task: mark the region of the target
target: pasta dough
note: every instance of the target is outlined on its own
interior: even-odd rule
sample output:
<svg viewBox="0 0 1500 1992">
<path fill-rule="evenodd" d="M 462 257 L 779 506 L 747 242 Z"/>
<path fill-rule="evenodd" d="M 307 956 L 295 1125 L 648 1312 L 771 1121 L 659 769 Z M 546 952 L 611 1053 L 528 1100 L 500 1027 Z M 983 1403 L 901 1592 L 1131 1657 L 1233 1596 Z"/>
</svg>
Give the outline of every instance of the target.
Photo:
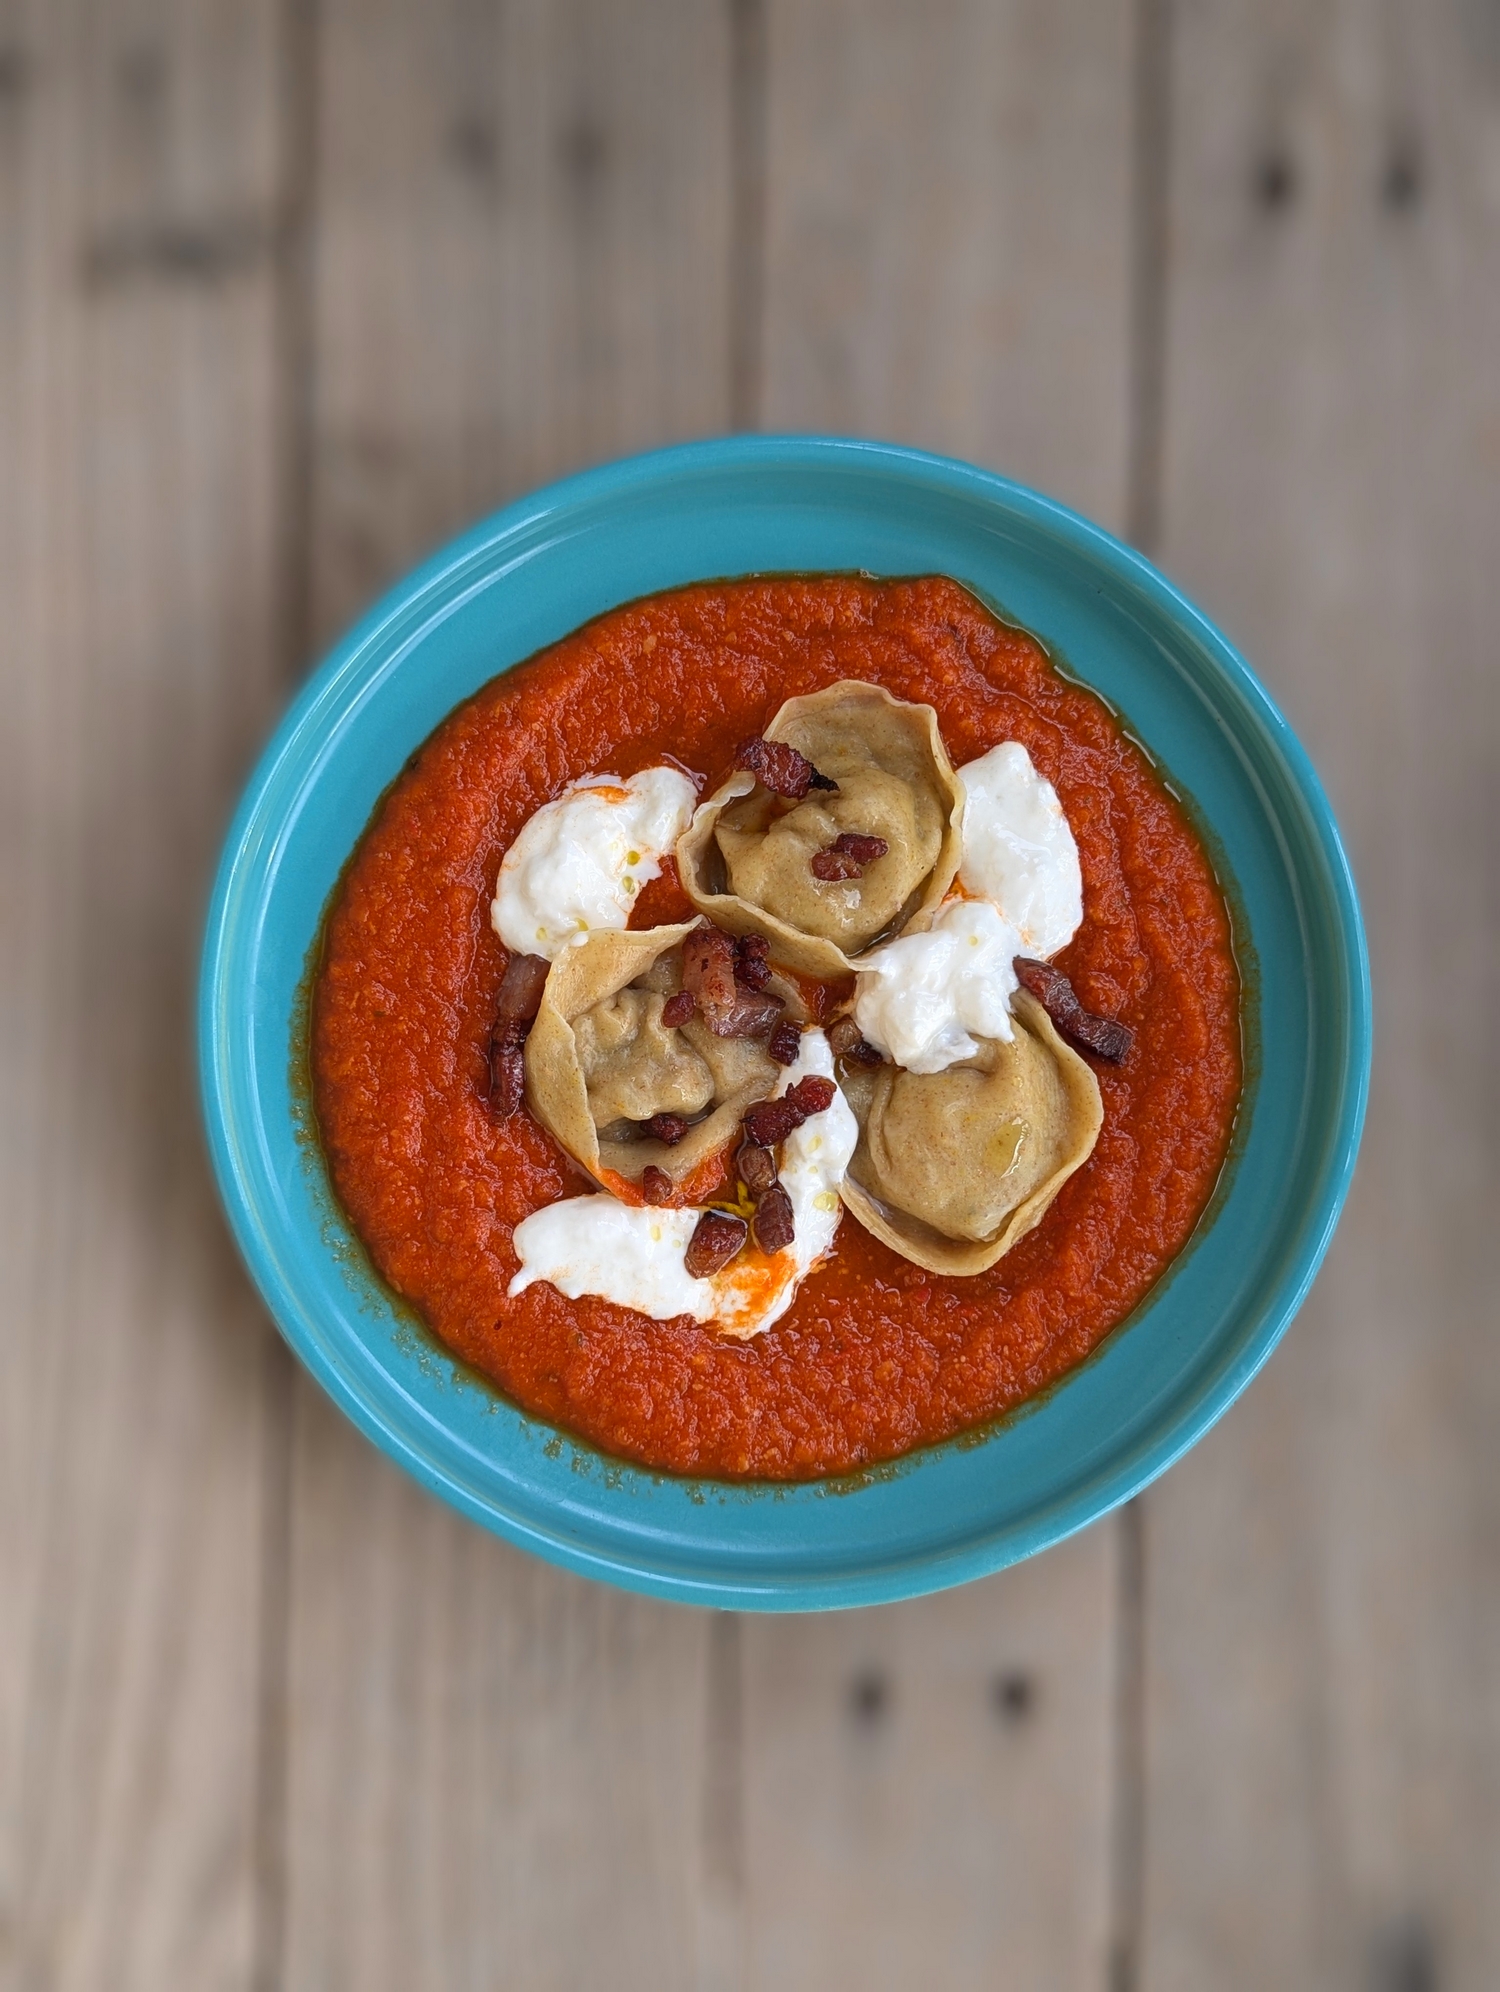
<svg viewBox="0 0 1500 1992">
<path fill-rule="evenodd" d="M 848 1209 L 870 1231 L 907 1258 L 933 1272 L 970 1276 L 993 1264 L 1039 1222 L 1064 1183 L 1089 1158 L 1103 1121 L 1098 1081 L 1084 1060 L 1061 1040 L 1042 1006 L 1023 991 L 1013 999 L 1013 1041 L 983 1040 L 975 1057 L 926 1076 L 892 1065 L 846 1072 L 843 1087 L 861 1127 L 861 1138 L 841 1192 Z"/>
</svg>

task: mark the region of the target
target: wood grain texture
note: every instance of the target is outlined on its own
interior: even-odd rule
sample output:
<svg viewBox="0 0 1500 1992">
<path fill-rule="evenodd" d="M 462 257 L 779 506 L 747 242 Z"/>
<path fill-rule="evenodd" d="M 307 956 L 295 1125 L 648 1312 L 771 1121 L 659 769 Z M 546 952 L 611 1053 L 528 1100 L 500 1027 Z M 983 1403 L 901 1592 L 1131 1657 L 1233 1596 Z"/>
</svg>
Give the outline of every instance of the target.
<svg viewBox="0 0 1500 1992">
<path fill-rule="evenodd" d="M 1500 1580 L 1500 1394 L 1489 1256 L 1496 1191 L 1496 873 L 1491 801 L 1500 742 L 1494 671 L 1500 582 L 1500 15 L 1450 0 L 1399 9 L 1339 0 L 1313 7 L 1223 1 L 1180 8 L 1173 77 L 1172 286 L 1163 500 L 1166 564 L 1243 643 L 1315 753 L 1342 819 L 1364 895 L 1376 983 L 1377 1060 L 1367 1139 L 1350 1207 L 1310 1305 L 1266 1374 L 1222 1428 L 1148 1497 L 1148 1986 L 1153 1987 L 1482 1988 L 1500 1982 Z"/>
<path fill-rule="evenodd" d="M 698 1943 L 697 1903 L 703 1870 L 708 1615 L 650 1603 L 555 1571 L 464 1524 L 374 1456 L 311 1387 L 301 1394 L 297 1417 L 289 1919 L 287 1987 L 573 1987 L 591 1980 L 632 1989 L 693 1984 Z"/>
<path fill-rule="evenodd" d="M 1127 0 L 950 0 L 912 7 L 899 0 L 770 0 L 764 427 L 878 435 L 969 458 L 1035 484 L 1109 523 L 1123 520 L 1129 419 L 1132 222 L 1132 10 Z"/>
<path fill-rule="evenodd" d="M 582 465 L 728 425 L 730 416 L 731 41 L 727 8 L 667 0 L 623 8 L 604 0 L 449 0 L 415 9 L 403 0 L 328 0 L 321 52 L 316 394 L 317 631 L 329 635 L 415 557 L 492 505 Z"/>
<path fill-rule="evenodd" d="M 202 905 L 228 806 L 281 691 L 273 517 L 278 473 L 274 336 L 279 149 L 272 7 L 258 4 L 141 4 L 126 9 L 74 4 L 0 8 L 0 780 L 0 1086 L 0 1257 L 7 1295 L 0 1496 L 0 1986 L 64 1988 L 247 1987 L 253 1965 L 263 1326 L 218 1219 L 198 1131 L 192 1074 L 191 992 Z"/>
<path fill-rule="evenodd" d="M 314 473 L 316 623 L 327 632 L 418 553 L 495 502 L 584 462 L 727 425 L 730 417 L 730 26 L 728 10 L 664 0 L 625 9 L 604 4 L 383 6 L 336 0 L 325 8 L 321 55 Z M 566 1578 L 482 1535 L 414 1489 L 301 1384 L 294 1447 L 284 1985 L 290 1988 L 476 1987 L 689 1986 L 723 1945 L 711 1907 L 722 1891 L 704 1809 L 719 1806 L 710 1775 L 711 1619 Z"/>
<path fill-rule="evenodd" d="M 1113 1639 L 1112 1530 L 1105 1526 L 1003 1576 L 928 1600 L 821 1619 L 745 1622 L 745 1937 L 749 1983 L 760 1989 L 854 1985 L 873 1988 L 1103 1988 L 1107 1945 Z"/>
</svg>

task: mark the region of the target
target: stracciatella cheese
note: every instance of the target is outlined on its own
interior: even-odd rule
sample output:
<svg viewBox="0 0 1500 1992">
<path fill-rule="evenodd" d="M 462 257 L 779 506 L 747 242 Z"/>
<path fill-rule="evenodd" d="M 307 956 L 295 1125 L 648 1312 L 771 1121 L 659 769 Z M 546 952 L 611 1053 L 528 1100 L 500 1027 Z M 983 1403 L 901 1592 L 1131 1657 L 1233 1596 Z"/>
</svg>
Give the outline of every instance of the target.
<svg viewBox="0 0 1500 1992">
<path fill-rule="evenodd" d="M 793 1244 L 768 1262 L 775 1272 L 770 1283 L 753 1263 L 738 1268 L 734 1261 L 714 1278 L 722 1286 L 722 1298 L 715 1317 L 722 1331 L 745 1340 L 768 1327 L 789 1308 L 798 1285 L 830 1252 L 842 1213 L 839 1190 L 858 1141 L 858 1125 L 841 1089 L 836 1086 L 831 1105 L 793 1131 L 782 1145 L 779 1177 L 791 1200 L 795 1227 Z M 777 1098 L 810 1073 L 834 1079 L 833 1057 L 824 1032 L 814 1029 L 803 1032 L 797 1062 L 785 1069 L 772 1094 Z"/>
<path fill-rule="evenodd" d="M 946 902 L 927 931 L 903 936 L 869 956 L 858 974 L 854 1016 L 864 1036 L 898 1065 L 917 1074 L 933 1074 L 976 1054 L 980 1037 L 1009 1042 L 1013 1033 L 1008 1000 L 1019 984 L 1012 961 L 1024 951 L 1017 933 L 987 899 L 959 899 Z"/>
<path fill-rule="evenodd" d="M 854 1015 L 865 1037 L 907 1071 L 930 1076 L 978 1053 L 979 1040 L 1013 1041 L 1009 1000 L 1018 986 L 1014 957 L 1050 958 L 1070 942 L 1082 919 L 1081 872 L 1076 844 L 1054 788 L 1037 773 L 1023 744 L 1008 741 L 957 772 L 965 797 L 959 887 L 965 897 L 947 899 L 925 932 L 904 935 L 860 962 Z"/>
<path fill-rule="evenodd" d="M 966 893 L 992 902 L 1021 939 L 1017 952 L 1036 959 L 1048 959 L 1069 944 L 1083 917 L 1081 869 L 1075 840 L 1054 787 L 1038 774 L 1023 744 L 1011 740 L 957 771 L 965 797 L 960 883 Z"/>
<path fill-rule="evenodd" d="M 532 1213 L 516 1226 L 512 1242 L 522 1264 L 507 1290 L 512 1298 L 537 1281 L 545 1280 L 572 1300 L 591 1294 L 658 1320 L 687 1315 L 704 1322 L 713 1317 L 713 1282 L 694 1279 L 685 1270 L 684 1255 L 701 1212 L 693 1208 L 668 1209 L 626 1204 L 603 1193 L 564 1199 Z"/>
<path fill-rule="evenodd" d="M 502 860 L 491 910 L 492 925 L 509 950 L 553 959 L 575 936 L 600 929 L 624 930 L 639 888 L 660 874 L 662 858 L 690 823 L 697 800 L 694 784 L 676 769 L 656 765 L 624 781 L 607 774 L 589 776 L 534 812 Z"/>
<path fill-rule="evenodd" d="M 746 1340 L 768 1328 L 790 1305 L 799 1283 L 829 1252 L 841 1217 L 839 1190 L 858 1139 L 858 1124 L 839 1090 L 827 1110 L 811 1117 L 784 1142 L 779 1176 L 792 1202 L 795 1230 L 793 1245 L 769 1258 L 749 1252 L 706 1280 L 688 1275 L 683 1259 L 702 1210 L 629 1205 L 603 1194 L 572 1198 L 542 1208 L 516 1226 L 512 1242 L 522 1266 L 509 1285 L 511 1297 L 543 1279 L 573 1300 L 589 1293 L 660 1321 L 686 1316 Z M 832 1054 L 821 1030 L 804 1032 L 796 1064 L 784 1070 L 773 1092 L 776 1098 L 808 1073 L 834 1077 Z"/>
</svg>

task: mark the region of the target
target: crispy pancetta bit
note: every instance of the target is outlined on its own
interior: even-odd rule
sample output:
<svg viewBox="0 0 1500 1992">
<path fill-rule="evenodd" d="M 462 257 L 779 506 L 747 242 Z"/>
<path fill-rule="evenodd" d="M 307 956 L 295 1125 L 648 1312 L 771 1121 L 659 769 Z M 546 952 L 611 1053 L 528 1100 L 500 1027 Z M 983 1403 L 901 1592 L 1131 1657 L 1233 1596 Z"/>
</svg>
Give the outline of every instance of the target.
<svg viewBox="0 0 1500 1992">
<path fill-rule="evenodd" d="M 747 1141 L 738 1150 L 736 1161 L 737 1176 L 752 1200 L 759 1200 L 777 1181 L 775 1159 L 770 1149 Z"/>
<path fill-rule="evenodd" d="M 860 877 L 868 865 L 889 854 L 888 841 L 877 836 L 849 832 L 840 834 L 831 846 L 814 854 L 810 861 L 810 868 L 814 876 L 825 882 L 845 881 Z"/>
<path fill-rule="evenodd" d="M 785 1067 L 793 1065 L 799 1056 L 802 1031 L 800 1025 L 790 1019 L 782 1019 L 773 1029 L 767 1046 L 768 1054 L 775 1063 Z"/>
<path fill-rule="evenodd" d="M 1091 1013 L 1082 1006 L 1067 976 L 1049 964 L 1020 956 L 1014 960 L 1014 969 L 1021 983 L 1043 1006 L 1060 1034 L 1077 1045 L 1110 1062 L 1119 1063 L 1128 1055 L 1135 1033 L 1121 1022 Z"/>
<path fill-rule="evenodd" d="M 837 1091 L 833 1081 L 821 1075 L 807 1075 L 778 1099 L 756 1103 L 744 1115 L 745 1140 L 737 1157 L 738 1176 L 756 1205 L 752 1228 L 756 1244 L 769 1255 L 788 1249 L 795 1239 L 795 1217 L 789 1194 L 777 1178 L 773 1146 L 781 1142 L 809 1118 L 828 1109 Z"/>
<path fill-rule="evenodd" d="M 491 1110 L 501 1120 L 509 1120 L 520 1108 L 524 1095 L 524 1042 L 503 1038 L 498 1032 L 492 1037 L 489 1053 L 489 1075 L 488 1100 Z"/>
<path fill-rule="evenodd" d="M 817 1074 L 809 1074 L 793 1085 L 783 1097 L 795 1103 L 804 1120 L 824 1111 L 832 1105 L 837 1089 L 833 1079 Z"/>
<path fill-rule="evenodd" d="M 795 1241 L 795 1220 L 790 1195 L 779 1181 L 773 1183 L 759 1200 L 752 1223 L 752 1233 L 759 1248 L 769 1255 L 785 1250 Z"/>
<path fill-rule="evenodd" d="M 651 1206 L 662 1206 L 670 1203 L 673 1193 L 672 1179 L 666 1171 L 655 1165 L 647 1165 L 641 1175 L 641 1190 L 644 1203 Z"/>
<path fill-rule="evenodd" d="M 778 1099 L 759 1102 L 748 1108 L 742 1119 L 746 1137 L 753 1144 L 765 1147 L 774 1147 L 786 1139 L 805 1119 L 799 1108 L 785 1095 Z"/>
<path fill-rule="evenodd" d="M 541 1001 L 551 964 L 542 956 L 512 954 L 507 964 L 497 999 L 496 1017 L 488 1049 L 488 1101 L 499 1119 L 510 1119 L 520 1107 L 524 1092 L 524 1046 Z"/>
<path fill-rule="evenodd" d="M 739 993 L 735 984 L 733 942 L 729 936 L 710 924 L 703 924 L 691 931 L 682 942 L 682 992 L 692 994 L 702 1015 L 711 1028 L 717 1030 L 717 1022 L 729 1014 L 737 1002 Z"/>
<path fill-rule="evenodd" d="M 779 1098 L 757 1102 L 748 1109 L 742 1119 L 748 1141 L 758 1146 L 773 1147 L 782 1142 L 809 1118 L 831 1106 L 836 1090 L 834 1081 L 820 1075 L 807 1075 Z"/>
<path fill-rule="evenodd" d="M 755 994 L 764 991 L 770 979 L 769 944 L 763 936 L 752 934 L 736 937 L 734 941 L 734 969 L 737 982 Z"/>
<path fill-rule="evenodd" d="M 687 934 L 682 945 L 682 975 L 684 994 L 690 991 L 707 1026 L 718 1037 L 759 1037 L 768 1035 L 779 1019 L 784 1006 L 780 998 L 749 993 L 738 985 L 735 974 L 735 949 L 730 936 L 707 923 Z"/>
<path fill-rule="evenodd" d="M 661 1014 L 661 1022 L 665 1028 L 677 1028 L 686 1022 L 698 1011 L 697 997 L 691 990 L 682 989 L 665 1000 Z"/>
<path fill-rule="evenodd" d="M 827 1034 L 830 1047 L 836 1056 L 862 1066 L 875 1066 L 884 1062 L 884 1055 L 864 1037 L 853 1015 L 846 1015 L 836 1020 L 829 1028 Z"/>
<path fill-rule="evenodd" d="M 837 793 L 837 783 L 820 773 L 812 763 L 791 746 L 757 737 L 742 744 L 736 753 L 735 766 L 753 773 L 763 786 L 785 799 L 801 801 L 811 788 Z"/>
<path fill-rule="evenodd" d="M 761 1249 L 769 1254 L 786 1249 L 794 1240 L 795 1222 L 790 1197 L 777 1178 L 775 1159 L 771 1149 L 746 1140 L 736 1155 L 736 1173 L 747 1194 L 757 1207 L 751 1222 L 752 1235 Z"/>
<path fill-rule="evenodd" d="M 706 1210 L 700 1218 L 685 1251 L 685 1269 L 691 1277 L 702 1279 L 710 1277 L 729 1263 L 742 1248 L 748 1235 L 748 1227 L 744 1218 L 734 1214 L 717 1210 Z"/>
<path fill-rule="evenodd" d="M 668 1146 L 676 1146 L 688 1132 L 690 1123 L 684 1117 L 668 1112 L 659 1112 L 648 1120 L 645 1125 L 650 1135 Z"/>
<path fill-rule="evenodd" d="M 782 999 L 769 995 L 757 996 L 742 992 L 727 1019 L 720 1025 L 709 1025 L 719 1037 L 767 1038 L 780 1020 L 784 1005 Z"/>
</svg>

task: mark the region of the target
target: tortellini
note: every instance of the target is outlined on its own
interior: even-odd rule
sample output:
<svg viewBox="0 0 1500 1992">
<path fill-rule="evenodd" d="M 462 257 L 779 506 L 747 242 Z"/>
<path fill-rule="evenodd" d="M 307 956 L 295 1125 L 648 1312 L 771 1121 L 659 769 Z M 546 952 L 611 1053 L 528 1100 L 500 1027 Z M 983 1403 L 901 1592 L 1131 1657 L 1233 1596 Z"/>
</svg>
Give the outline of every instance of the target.
<svg viewBox="0 0 1500 1992">
<path fill-rule="evenodd" d="M 643 1123 L 663 1112 L 693 1118 L 710 1105 L 715 1095 L 715 1079 L 704 1056 L 688 1041 L 681 1028 L 670 1028 L 661 1021 L 666 995 L 645 987 L 627 986 L 573 1019 L 574 1042 L 585 1083 L 591 1119 L 603 1133 L 623 1123 Z"/>
<path fill-rule="evenodd" d="M 661 1020 L 665 1001 L 681 988 L 680 944 L 699 922 L 633 932 L 599 931 L 562 950 L 552 965 L 525 1051 L 526 1100 L 533 1114 L 592 1175 L 618 1194 L 637 1189 L 649 1164 L 667 1173 L 677 1194 L 730 1146 L 746 1107 L 770 1094 L 780 1073 L 763 1039 L 716 1036 L 698 1014 L 674 1028 Z M 653 1137 L 643 1124 L 664 1113 L 692 1123 L 673 1144 Z M 794 991 L 777 982 L 789 1016 L 802 1014 Z"/>
<path fill-rule="evenodd" d="M 768 940 L 776 959 L 805 974 L 832 979 L 848 974 L 864 951 L 900 932 L 918 913 L 937 907 L 954 880 L 961 855 L 962 791 L 945 751 L 932 707 L 897 701 L 881 687 L 845 680 L 818 693 L 785 702 L 765 731 L 765 739 L 795 747 L 837 790 L 815 788 L 791 803 L 745 773 L 737 774 L 701 807 L 677 847 L 678 872 L 691 901 L 720 927 L 735 934 L 760 933 Z M 842 838 L 879 840 L 887 849 L 847 879 L 816 876 L 812 861 Z"/>
<path fill-rule="evenodd" d="M 935 1074 L 920 1075 L 890 1064 L 846 1073 L 842 1083 L 862 1132 L 841 1193 L 848 1209 L 866 1228 L 908 1259 L 937 1274 L 972 1275 L 993 1265 L 1039 1222 L 1062 1186 L 1091 1155 L 1103 1121 L 1098 1081 L 1084 1060 L 1061 1040 L 1041 1005 L 1023 991 L 1013 998 L 1014 1037 L 1009 1043 L 985 1039 L 975 1056 Z"/>
</svg>

